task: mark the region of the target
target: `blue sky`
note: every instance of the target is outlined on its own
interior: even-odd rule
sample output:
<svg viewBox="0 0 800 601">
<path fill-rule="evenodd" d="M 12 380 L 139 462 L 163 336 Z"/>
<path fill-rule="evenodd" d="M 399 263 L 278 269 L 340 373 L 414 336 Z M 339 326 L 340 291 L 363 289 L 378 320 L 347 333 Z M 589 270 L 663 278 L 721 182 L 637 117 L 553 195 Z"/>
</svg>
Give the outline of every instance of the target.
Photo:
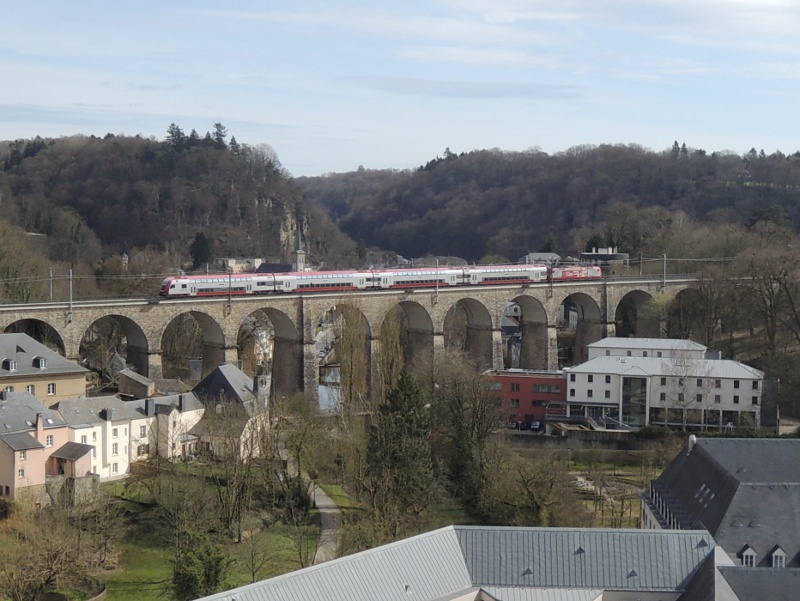
<svg viewBox="0 0 800 601">
<path fill-rule="evenodd" d="M 521 150 L 537 147 L 552 154 L 580 144 L 633 143 L 655 150 L 667 149 L 675 139 L 693 148 L 743 153 L 752 148 L 789 153 L 800 150 L 800 1 L 787 0 L 441 0 L 391 2 L 384 0 L 229 2 L 175 1 L 103 2 L 9 2 L 0 21 L 0 139 L 111 133 L 163 137 L 170 122 L 202 134 L 221 121 L 240 143 L 270 145 L 293 176 L 312 175 L 366 168 L 414 168 L 450 148 L 454 153 L 486 148 Z"/>
</svg>

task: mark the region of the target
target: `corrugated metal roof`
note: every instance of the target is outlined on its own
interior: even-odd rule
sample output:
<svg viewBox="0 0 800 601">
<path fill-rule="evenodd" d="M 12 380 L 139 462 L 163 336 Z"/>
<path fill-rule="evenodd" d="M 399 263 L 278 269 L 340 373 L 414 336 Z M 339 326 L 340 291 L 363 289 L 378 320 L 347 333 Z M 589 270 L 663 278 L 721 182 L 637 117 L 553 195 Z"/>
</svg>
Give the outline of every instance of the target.
<svg viewBox="0 0 800 601">
<path fill-rule="evenodd" d="M 612 349 L 642 349 L 647 350 L 651 349 L 677 351 L 683 350 L 704 351 L 708 348 L 703 345 L 690 340 L 680 339 L 640 338 L 612 337 L 607 337 L 592 343 L 586 346 L 591 348 Z"/>
<path fill-rule="evenodd" d="M 680 591 L 716 545 L 707 531 L 657 531 L 635 530 L 468 527 L 458 526 L 445 528 L 265 581 L 207 597 L 204 601 L 342 601 L 430 601 L 453 598 L 454 593 L 466 594 L 478 587 L 502 601 L 582 601 L 597 598 L 602 590 L 657 591 Z"/>
<path fill-rule="evenodd" d="M 600 356 L 578 365 L 564 370 L 568 373 L 594 373 L 622 375 L 634 368 L 653 376 L 676 376 L 741 379 L 763 378 L 764 372 L 736 361 L 729 360 L 687 359 L 676 360 L 667 358 L 643 357 Z"/>
<path fill-rule="evenodd" d="M 455 531 L 451 527 L 442 529 L 264 581 L 204 598 L 207 601 L 343 601 L 400 601 L 437 599 L 455 591 L 468 592 L 472 585 Z"/>
</svg>

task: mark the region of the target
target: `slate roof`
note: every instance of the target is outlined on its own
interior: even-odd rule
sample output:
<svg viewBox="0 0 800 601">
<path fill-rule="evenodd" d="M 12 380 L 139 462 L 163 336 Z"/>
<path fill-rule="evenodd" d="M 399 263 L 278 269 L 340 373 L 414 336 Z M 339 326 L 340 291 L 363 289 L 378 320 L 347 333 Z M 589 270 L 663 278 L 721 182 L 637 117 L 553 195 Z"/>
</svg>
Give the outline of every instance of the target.
<svg viewBox="0 0 800 601">
<path fill-rule="evenodd" d="M 603 590 L 669 592 L 681 592 L 716 545 L 707 531 L 673 531 L 539 528 L 506 528 L 451 526 L 254 584 L 203 598 L 207 601 L 264 601 L 276 599 L 283 601 L 409 601 L 442 601 L 480 589 L 503 601 L 579 601 L 596 599 Z"/>
<path fill-rule="evenodd" d="M 564 369 L 565 373 L 581 373 L 626 375 L 630 372 L 652 376 L 664 376 L 673 377 L 683 375 L 691 377 L 742 379 L 763 379 L 764 372 L 736 361 L 715 359 L 682 359 L 678 364 L 675 359 L 651 357 L 600 356 L 578 365 Z"/>
<path fill-rule="evenodd" d="M 757 554 L 756 565 L 771 565 L 770 553 L 777 544 L 787 553 L 787 566 L 797 567 L 800 546 L 800 439 L 699 439 L 685 447 L 652 485 L 679 518 L 683 528 L 706 528 L 719 544 L 734 558 L 748 543 Z"/>
<path fill-rule="evenodd" d="M 54 452 L 52 453 L 51 457 L 74 461 L 79 459 L 92 451 L 93 446 L 76 442 L 70 442 L 67 442 Z"/>
<path fill-rule="evenodd" d="M 154 382 L 146 377 L 128 368 L 126 368 L 119 371 L 117 375 L 125 377 L 133 381 L 143 385 L 148 386 Z"/>
<path fill-rule="evenodd" d="M 90 371 L 69 360 L 27 335 L 20 333 L 11 333 L 7 334 L 0 334 L 0 359 L 14 359 L 17 365 L 15 371 L 10 371 L 0 366 L 0 378 L 11 376 L 27 376 L 44 373 L 57 374 L 82 374 Z M 46 368 L 41 368 L 33 366 L 35 357 L 43 357 L 46 361 Z"/>
<path fill-rule="evenodd" d="M 196 385 L 193 391 L 202 402 L 209 403 L 216 403 L 220 401 L 232 401 L 243 407 L 249 418 L 261 412 L 266 408 L 265 396 L 258 398 L 253 389 L 253 380 L 232 364 L 224 364 L 219 366 Z"/>
<path fill-rule="evenodd" d="M 55 410 L 47 408 L 31 394 L 25 391 L 5 392 L 5 400 L 0 400 L 0 433 L 19 432 L 29 431 L 35 429 L 36 414 L 42 415 L 44 429 L 64 426 L 65 422 L 61 415 Z"/>
<path fill-rule="evenodd" d="M 722 576 L 740 601 L 788 600 L 797 599 L 800 594 L 800 569 L 794 568 L 760 568 L 720 567 L 719 570 Z"/>
<path fill-rule="evenodd" d="M 44 448 L 44 445 L 36 440 L 30 433 L 26 432 L 15 432 L 17 433 L 0 434 L 0 441 L 4 442 L 12 451 L 18 451 Z"/>
<path fill-rule="evenodd" d="M 106 409 L 113 409 L 114 413 L 111 421 L 116 422 L 138 419 L 143 416 L 137 410 L 137 405 L 133 402 L 126 402 L 115 396 L 102 396 L 77 399 L 68 399 L 60 401 L 55 407 L 60 412 L 67 424 L 71 427 L 88 427 L 106 421 Z"/>
</svg>

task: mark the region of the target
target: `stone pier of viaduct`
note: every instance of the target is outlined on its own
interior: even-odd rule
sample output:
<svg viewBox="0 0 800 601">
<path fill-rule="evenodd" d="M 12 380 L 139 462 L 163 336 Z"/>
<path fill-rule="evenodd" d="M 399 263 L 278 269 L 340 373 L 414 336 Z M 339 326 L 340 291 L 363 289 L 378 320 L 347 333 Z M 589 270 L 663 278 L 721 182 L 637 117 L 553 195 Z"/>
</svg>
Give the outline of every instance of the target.
<svg viewBox="0 0 800 601">
<path fill-rule="evenodd" d="M 238 333 L 251 315 L 260 312 L 270 319 L 274 329 L 273 380 L 280 391 L 303 389 L 316 392 L 318 384 L 318 360 L 314 336 L 318 326 L 331 309 L 349 306 L 359 323 L 348 323 L 348 327 L 358 327 L 368 343 L 368 360 L 379 355 L 381 327 L 388 314 L 398 306 L 404 311 L 408 325 L 406 357 L 431 365 L 437 353 L 452 343 L 446 322 L 449 310 L 458 305 L 466 317 L 465 350 L 486 367 L 503 368 L 502 317 L 508 302 L 516 302 L 521 308 L 522 344 L 520 366 L 533 369 L 556 369 L 558 365 L 558 309 L 567 299 L 578 313 L 575 362 L 585 358 L 585 345 L 607 336 L 614 336 L 618 309 L 623 300 L 633 301 L 639 315 L 643 306 L 665 292 L 673 294 L 688 287 L 688 280 L 610 280 L 549 284 L 447 288 L 292 295 L 253 296 L 233 298 L 112 300 L 0 306 L 0 328 L 5 332 L 34 321 L 48 325 L 56 335 L 66 357 L 78 360 L 82 339 L 98 319 L 114 318 L 127 338 L 127 362 L 139 372 L 152 378 L 162 377 L 162 350 L 168 325 L 187 312 L 196 319 L 202 331 L 204 372 L 223 362 L 234 362 L 239 358 Z M 659 335 L 642 327 L 638 335 Z"/>
</svg>

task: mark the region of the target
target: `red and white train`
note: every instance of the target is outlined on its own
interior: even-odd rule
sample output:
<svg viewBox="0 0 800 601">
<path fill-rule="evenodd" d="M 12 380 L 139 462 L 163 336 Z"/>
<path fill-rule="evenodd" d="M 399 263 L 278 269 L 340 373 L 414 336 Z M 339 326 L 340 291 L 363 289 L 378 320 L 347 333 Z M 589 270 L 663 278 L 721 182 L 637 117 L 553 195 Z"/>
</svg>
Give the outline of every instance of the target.
<svg viewBox="0 0 800 601">
<path fill-rule="evenodd" d="M 464 286 L 527 284 L 554 281 L 590 280 L 602 278 L 602 272 L 600 266 L 561 266 L 549 268 L 545 265 L 529 265 L 403 268 L 361 271 L 314 271 L 279 273 L 216 274 L 177 276 L 169 276 L 161 284 L 160 297 L 193 297 L 285 293 L 307 293 L 320 292 L 447 287 Z"/>
</svg>

